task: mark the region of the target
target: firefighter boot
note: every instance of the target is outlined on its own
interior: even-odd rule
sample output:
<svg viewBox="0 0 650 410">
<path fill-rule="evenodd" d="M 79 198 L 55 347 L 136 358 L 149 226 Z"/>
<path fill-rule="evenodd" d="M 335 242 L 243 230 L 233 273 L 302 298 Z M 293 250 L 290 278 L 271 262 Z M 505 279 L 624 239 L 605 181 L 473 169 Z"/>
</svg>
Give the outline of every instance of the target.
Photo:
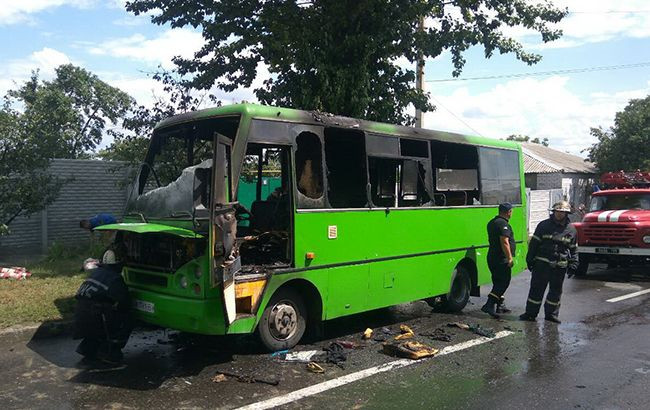
<svg viewBox="0 0 650 410">
<path fill-rule="evenodd" d="M 536 319 L 536 317 L 528 313 L 524 313 L 519 316 L 519 318 L 520 320 L 525 321 L 535 321 Z"/>
<path fill-rule="evenodd" d="M 499 316 L 496 311 L 496 307 L 497 301 L 493 298 L 490 296 L 488 296 L 487 302 L 482 306 L 481 310 L 489 315 L 494 318 L 499 318 Z"/>
</svg>

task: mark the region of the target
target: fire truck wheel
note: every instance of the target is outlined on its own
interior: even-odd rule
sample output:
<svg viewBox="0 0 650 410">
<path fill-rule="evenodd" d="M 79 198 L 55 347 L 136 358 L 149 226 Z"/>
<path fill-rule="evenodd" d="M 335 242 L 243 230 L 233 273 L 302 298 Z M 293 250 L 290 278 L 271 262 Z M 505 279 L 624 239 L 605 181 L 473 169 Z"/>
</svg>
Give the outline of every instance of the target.
<svg viewBox="0 0 650 410">
<path fill-rule="evenodd" d="M 577 277 L 582 277 L 586 276 L 589 266 L 591 259 L 590 255 L 586 254 L 579 254 L 579 262 L 578 267 L 575 273 L 576 278 Z"/>
<path fill-rule="evenodd" d="M 271 351 L 276 351 L 290 349 L 297 345 L 300 340 L 305 333 L 307 312 L 302 298 L 298 292 L 290 288 L 280 288 L 272 297 L 265 309 L 257 328 L 258 336 L 264 346 Z"/>
</svg>

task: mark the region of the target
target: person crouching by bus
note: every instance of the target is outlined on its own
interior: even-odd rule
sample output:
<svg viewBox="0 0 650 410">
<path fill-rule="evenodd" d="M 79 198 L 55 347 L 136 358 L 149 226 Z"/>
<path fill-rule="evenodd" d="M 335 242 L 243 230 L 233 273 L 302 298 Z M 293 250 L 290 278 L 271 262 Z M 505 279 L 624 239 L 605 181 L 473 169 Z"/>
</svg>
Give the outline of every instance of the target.
<svg viewBox="0 0 650 410">
<path fill-rule="evenodd" d="M 493 286 L 492 290 L 488 295 L 487 303 L 480 309 L 484 312 L 495 318 L 499 317 L 498 313 L 506 313 L 510 311 L 503 303 L 504 299 L 504 295 L 510 283 L 511 277 L 511 270 L 514 263 L 513 257 L 515 254 L 515 242 L 513 230 L 509 223 L 512 213 L 513 206 L 509 203 L 503 203 L 499 205 L 499 214 L 487 223 L 487 229 L 489 244 L 487 259 L 492 278 Z"/>
<path fill-rule="evenodd" d="M 539 312 L 547 285 L 549 289 L 544 306 L 546 320 L 557 323 L 562 322 L 558 319 L 563 282 L 566 274 L 573 275 L 577 269 L 578 263 L 576 236 L 576 230 L 569 222 L 568 214 L 572 211 L 567 201 L 561 201 L 553 205 L 550 217 L 539 223 L 531 239 L 526 259 L 527 265 L 532 274 L 529 294 L 526 305 L 526 311 L 518 318 L 528 321 L 534 321 Z"/>
<path fill-rule="evenodd" d="M 122 265 L 117 258 L 114 250 L 107 250 L 104 254 L 100 266 L 92 271 L 90 275 L 81 285 L 75 296 L 76 300 L 74 339 L 83 339 L 75 351 L 89 359 L 97 359 L 112 364 L 119 363 L 122 359 L 121 349 L 126 345 L 132 329 L 132 321 L 130 315 L 130 298 L 128 289 L 121 275 Z"/>
</svg>

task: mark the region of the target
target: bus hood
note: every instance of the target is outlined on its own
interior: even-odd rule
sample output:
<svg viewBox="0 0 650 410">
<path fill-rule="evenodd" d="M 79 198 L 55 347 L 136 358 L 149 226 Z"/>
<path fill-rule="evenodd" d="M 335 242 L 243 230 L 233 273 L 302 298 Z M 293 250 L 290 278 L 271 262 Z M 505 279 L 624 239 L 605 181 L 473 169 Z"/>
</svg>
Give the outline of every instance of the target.
<svg viewBox="0 0 650 410">
<path fill-rule="evenodd" d="M 650 211 L 636 209 L 638 210 L 626 210 L 604 211 L 598 211 L 589 213 L 584 216 L 583 222 L 646 222 L 650 221 Z"/>
<path fill-rule="evenodd" d="M 188 229 L 181 228 L 168 225 L 153 223 L 118 223 L 114 224 L 110 224 L 99 226 L 93 230 L 106 231 L 124 231 L 142 234 L 145 233 L 159 233 L 168 234 L 185 238 L 203 238 L 203 236 Z"/>
</svg>

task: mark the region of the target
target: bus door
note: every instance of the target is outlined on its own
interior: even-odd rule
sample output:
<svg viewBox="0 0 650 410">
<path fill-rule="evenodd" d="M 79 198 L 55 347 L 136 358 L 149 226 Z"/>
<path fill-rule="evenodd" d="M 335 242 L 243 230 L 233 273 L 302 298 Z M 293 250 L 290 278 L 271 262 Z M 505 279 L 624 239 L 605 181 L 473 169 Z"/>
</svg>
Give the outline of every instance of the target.
<svg viewBox="0 0 650 410">
<path fill-rule="evenodd" d="M 230 139 L 220 134 L 216 134 L 216 142 L 214 150 L 213 183 L 213 203 L 211 209 L 211 223 L 210 238 L 212 258 L 212 287 L 222 287 L 223 308 L 227 324 L 231 324 L 236 318 L 234 275 L 241 269 L 241 261 L 235 251 L 236 221 L 234 204 L 231 200 L 232 196 L 232 168 L 231 159 L 232 143 Z"/>
</svg>

